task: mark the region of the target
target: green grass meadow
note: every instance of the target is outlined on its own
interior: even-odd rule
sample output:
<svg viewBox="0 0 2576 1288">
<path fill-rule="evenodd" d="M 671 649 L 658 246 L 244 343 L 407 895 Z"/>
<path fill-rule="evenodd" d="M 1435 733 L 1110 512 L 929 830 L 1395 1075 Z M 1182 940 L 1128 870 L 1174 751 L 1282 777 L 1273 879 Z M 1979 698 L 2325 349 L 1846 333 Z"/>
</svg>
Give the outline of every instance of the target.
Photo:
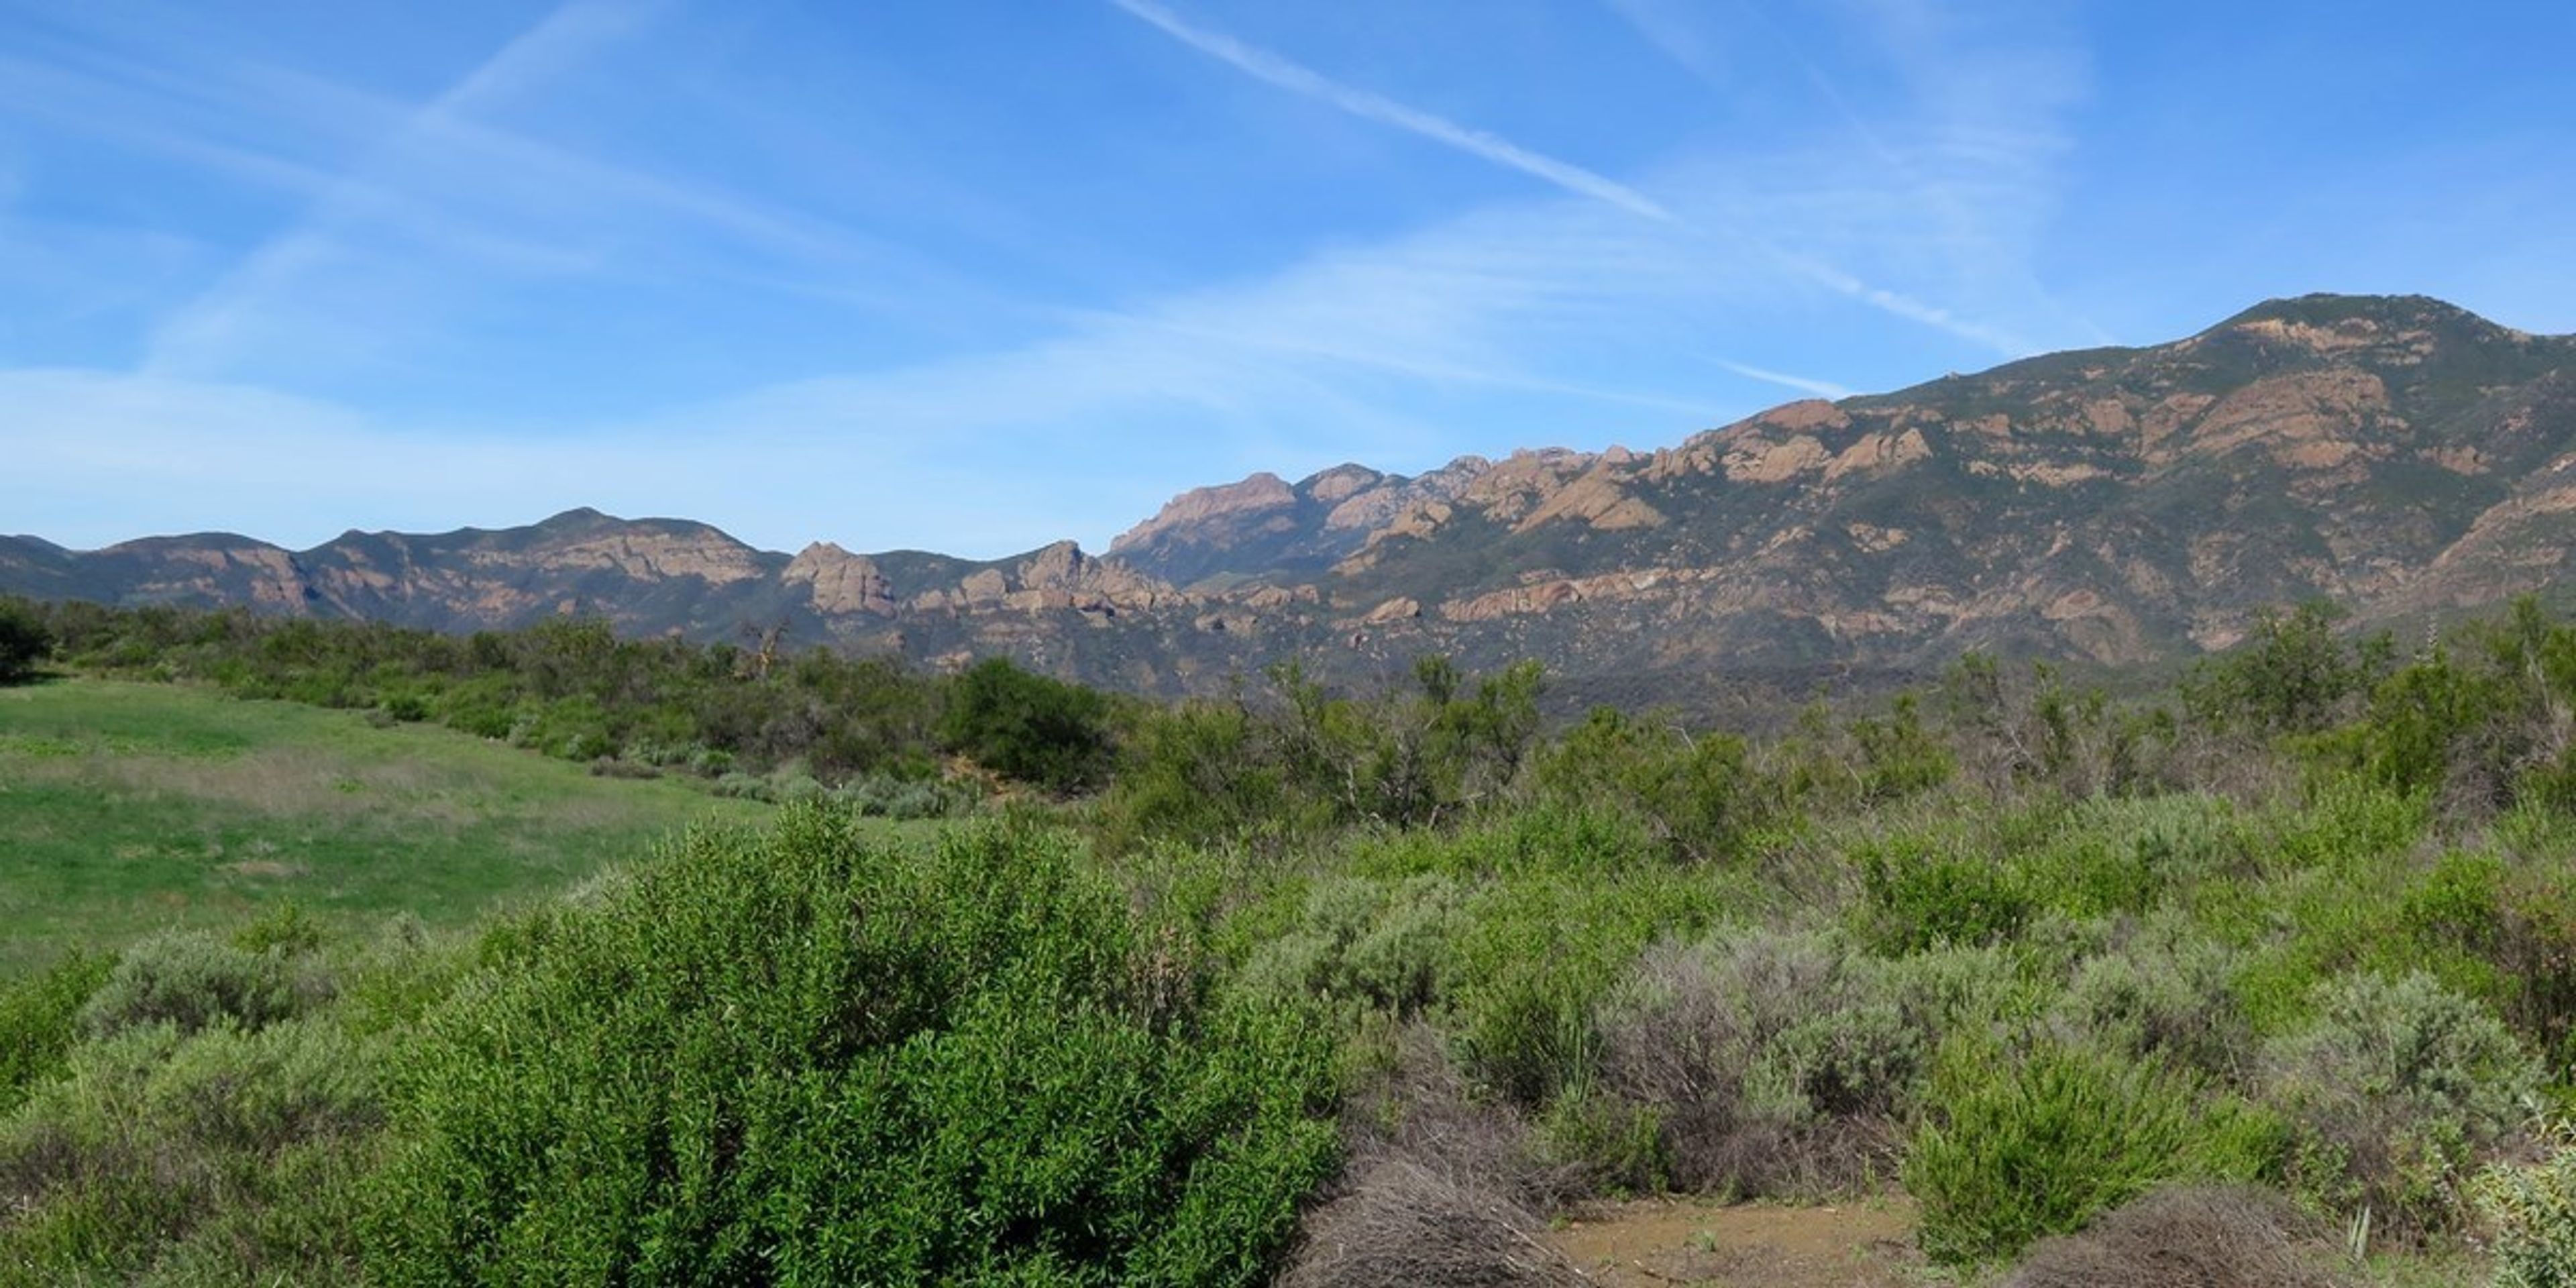
<svg viewBox="0 0 2576 1288">
<path fill-rule="evenodd" d="M 586 768 L 425 724 L 373 725 L 362 713 L 232 698 L 200 687 L 67 679 L 0 690 L 0 926 L 0 975 L 20 973 L 77 946 L 102 949 L 166 927 L 229 924 L 286 900 L 325 920 L 412 914 L 433 925 L 460 925 L 491 906 L 554 892 L 609 863 L 633 859 L 690 823 L 758 821 L 771 806 L 715 796 L 692 782 L 594 777 Z"/>
</svg>

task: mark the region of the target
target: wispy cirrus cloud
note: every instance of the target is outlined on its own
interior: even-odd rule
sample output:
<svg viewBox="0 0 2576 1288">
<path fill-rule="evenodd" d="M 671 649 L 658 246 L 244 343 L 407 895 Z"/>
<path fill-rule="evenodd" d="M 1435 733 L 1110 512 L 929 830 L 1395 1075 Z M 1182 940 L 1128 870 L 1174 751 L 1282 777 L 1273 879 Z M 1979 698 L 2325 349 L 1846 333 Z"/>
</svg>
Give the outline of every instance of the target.
<svg viewBox="0 0 2576 1288">
<path fill-rule="evenodd" d="M 1112 4 L 1194 49 L 1275 86 L 1320 100 L 1350 114 L 1405 130 L 1454 149 L 1533 176 L 1573 193 L 1605 202 L 1645 218 L 1669 221 L 1675 216 L 1655 199 L 1636 189 L 1582 167 L 1518 145 L 1500 137 L 1335 80 L 1295 62 L 1220 33 L 1185 22 L 1171 10 L 1151 0 L 1109 0 Z"/>
<path fill-rule="evenodd" d="M 1721 209 L 1681 211 L 1637 188 L 1377 94 L 1336 81 L 1295 62 L 1221 33 L 1188 23 L 1154 0 L 1109 0 L 1116 7 L 1156 27 L 1186 45 L 1268 83 L 1326 102 L 1348 113 L 1401 128 L 1466 153 L 1543 178 L 1564 189 L 1657 221 L 1695 224 L 1739 241 L 1786 273 L 1890 315 L 1950 333 L 2011 357 L 2029 351 L 2029 340 L 2001 326 L 1963 316 L 1955 310 L 1864 279 L 1843 268 L 1781 244 L 1774 236 Z M 1666 23 L 1663 43 L 1676 41 Z"/>
<path fill-rule="evenodd" d="M 823 536 L 854 546 L 926 545 L 993 556 L 1070 535 L 1095 545 L 1184 487 L 1259 468 L 1294 474 L 1352 458 L 1399 471 L 1520 445 L 1671 442 L 1794 393 L 1834 397 L 1883 377 L 1955 365 L 1961 345 L 2010 350 L 2046 311 L 2007 291 L 1978 296 L 1978 313 L 1933 306 L 1926 252 L 1956 239 L 1927 219 L 1922 194 L 1867 149 L 1708 134 L 1682 138 L 1665 161 L 1615 178 L 1357 87 L 1186 21 L 1156 0 L 1114 0 L 1097 22 L 1141 22 L 1237 73 L 1541 181 L 1524 199 L 1460 201 L 1394 231 L 1295 230 L 1249 261 L 1059 302 L 1021 297 L 1022 282 L 953 276 L 923 248 L 766 192 L 743 196 L 722 164 L 698 170 L 600 131 L 575 144 L 543 129 L 545 99 L 581 99 L 692 42 L 650 10 L 584 0 L 508 40 L 424 102 L 247 60 L 144 48 L 141 67 L 54 68 L 62 126 L 291 198 L 301 209 L 162 316 L 143 369 L 0 373 L 0 399 L 45 446 L 22 481 L 0 480 L 0 508 L 75 542 L 132 536 L 138 524 L 96 519 L 101 501 L 186 517 L 149 525 L 231 527 L 302 544 L 348 525 L 526 521 L 569 504 L 704 518 L 773 548 Z M 1019 319 L 1007 332 L 923 354 L 846 346 L 826 362 L 781 363 L 710 322 L 720 375 L 673 399 L 534 414 L 515 404 L 371 403 L 364 385 L 314 380 L 335 346 L 453 341 L 455 315 L 512 291 L 540 297 L 666 268 L 769 306 L 777 291 L 813 295 L 821 328 L 876 311 L 903 321 L 964 297 Z M 1965 160 L 1895 139 L 1937 181 L 1975 173 Z M 222 517 L 237 498 L 266 492 L 281 519 L 267 525 Z M 1263 158 L 1328 183 L 1330 154 Z M 591 318 L 562 304 L 530 317 L 578 330 Z M 834 162 L 825 130 L 789 163 Z M 489 341 L 433 355 L 451 365 L 490 354 Z"/>
<path fill-rule="evenodd" d="M 668 71 L 678 9 L 662 0 L 571 0 L 504 40 L 422 99 L 277 63 L 258 45 L 227 49 L 197 29 L 79 11 L 69 34 L 0 54 L 0 112 L 179 171 L 191 203 L 230 189 L 292 204 L 263 235 L 206 265 L 188 291 L 158 300 L 135 341 L 142 369 L 198 376 L 364 373 L 377 366 L 449 363 L 464 354 L 466 321 L 583 281 L 698 283 L 748 294 L 798 295 L 849 311 L 918 320 L 927 310 L 1004 312 L 1020 306 L 1006 293 L 908 244 L 689 169 L 627 154 L 653 149 L 567 143 L 513 120 L 553 98 L 599 96 L 645 58 Z"/>
<path fill-rule="evenodd" d="M 1724 359 L 1711 359 L 1714 364 L 1739 376 L 1833 400 L 1851 397 L 1857 391 L 1835 383 L 1773 371 Z"/>
<path fill-rule="evenodd" d="M 261 326 L 276 297 L 292 293 L 301 277 L 329 273 L 346 259 L 340 228 L 381 210 L 419 217 L 416 203 L 384 195 L 384 181 L 369 172 L 369 164 L 470 123 L 471 117 L 568 71 L 603 46 L 632 33 L 650 17 L 654 5 L 626 0 L 569 0 L 388 128 L 364 161 L 317 192 L 303 217 L 254 249 L 209 288 L 172 311 L 148 338 L 144 368 L 154 373 L 221 370 L 243 331 Z"/>
</svg>

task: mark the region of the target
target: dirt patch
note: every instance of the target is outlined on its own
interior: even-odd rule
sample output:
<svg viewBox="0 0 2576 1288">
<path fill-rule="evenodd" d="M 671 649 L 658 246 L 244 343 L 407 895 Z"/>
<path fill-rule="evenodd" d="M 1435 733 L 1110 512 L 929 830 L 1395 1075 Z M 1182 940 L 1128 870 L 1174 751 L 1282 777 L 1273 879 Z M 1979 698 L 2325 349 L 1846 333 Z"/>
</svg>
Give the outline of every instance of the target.
<svg viewBox="0 0 2576 1288">
<path fill-rule="evenodd" d="M 1909 1288 L 1920 1283 L 1923 1260 L 1914 1247 L 1915 1212 L 1908 1200 L 1893 1198 L 1820 1206 L 1757 1204 L 1724 1205 L 1683 1200 L 1654 1200 L 1585 1206 L 1549 1237 L 1595 1283 L 1621 1288 L 1651 1288 L 1662 1285 L 1723 1285 L 1750 1288 Z"/>
<path fill-rule="evenodd" d="M 301 864 L 272 860 L 250 860 L 222 865 L 218 870 L 232 875 L 257 878 L 290 878 L 304 875 L 308 870 Z"/>
</svg>

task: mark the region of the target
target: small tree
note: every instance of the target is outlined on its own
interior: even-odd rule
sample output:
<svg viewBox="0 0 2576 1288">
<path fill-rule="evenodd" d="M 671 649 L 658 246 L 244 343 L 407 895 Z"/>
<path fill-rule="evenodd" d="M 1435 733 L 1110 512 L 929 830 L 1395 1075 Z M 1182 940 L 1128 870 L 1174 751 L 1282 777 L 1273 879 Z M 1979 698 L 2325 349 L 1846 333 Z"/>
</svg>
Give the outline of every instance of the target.
<svg viewBox="0 0 2576 1288">
<path fill-rule="evenodd" d="M 1099 692 L 1021 669 L 1006 658 L 986 658 L 957 677 L 951 689 L 939 732 L 950 747 L 1009 777 L 1059 791 L 1070 791 L 1094 783 L 1106 766 L 1109 749 L 1106 700 Z"/>
<path fill-rule="evenodd" d="M 0 599 L 0 684 L 19 683 L 31 677 L 39 664 L 51 654 L 55 643 L 52 634 L 34 607 L 22 599 Z"/>
</svg>

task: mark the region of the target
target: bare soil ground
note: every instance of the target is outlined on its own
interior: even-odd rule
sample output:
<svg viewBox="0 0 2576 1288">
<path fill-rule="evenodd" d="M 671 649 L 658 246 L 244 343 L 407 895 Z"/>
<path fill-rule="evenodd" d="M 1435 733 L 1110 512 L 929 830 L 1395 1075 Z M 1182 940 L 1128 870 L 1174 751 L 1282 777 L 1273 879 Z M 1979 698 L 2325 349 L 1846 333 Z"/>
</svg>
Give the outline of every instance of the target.
<svg viewBox="0 0 2576 1288">
<path fill-rule="evenodd" d="M 1738 1205 L 1660 1199 L 1587 1206 L 1551 1234 L 1551 1238 L 1594 1282 L 1616 1288 L 1661 1288 L 1666 1285 L 1701 1285 L 1749 1288 L 1913 1288 L 1925 1281 L 1925 1262 L 1914 1247 L 1915 1211 L 1907 1199 L 1894 1197 L 1820 1206 Z"/>
</svg>

